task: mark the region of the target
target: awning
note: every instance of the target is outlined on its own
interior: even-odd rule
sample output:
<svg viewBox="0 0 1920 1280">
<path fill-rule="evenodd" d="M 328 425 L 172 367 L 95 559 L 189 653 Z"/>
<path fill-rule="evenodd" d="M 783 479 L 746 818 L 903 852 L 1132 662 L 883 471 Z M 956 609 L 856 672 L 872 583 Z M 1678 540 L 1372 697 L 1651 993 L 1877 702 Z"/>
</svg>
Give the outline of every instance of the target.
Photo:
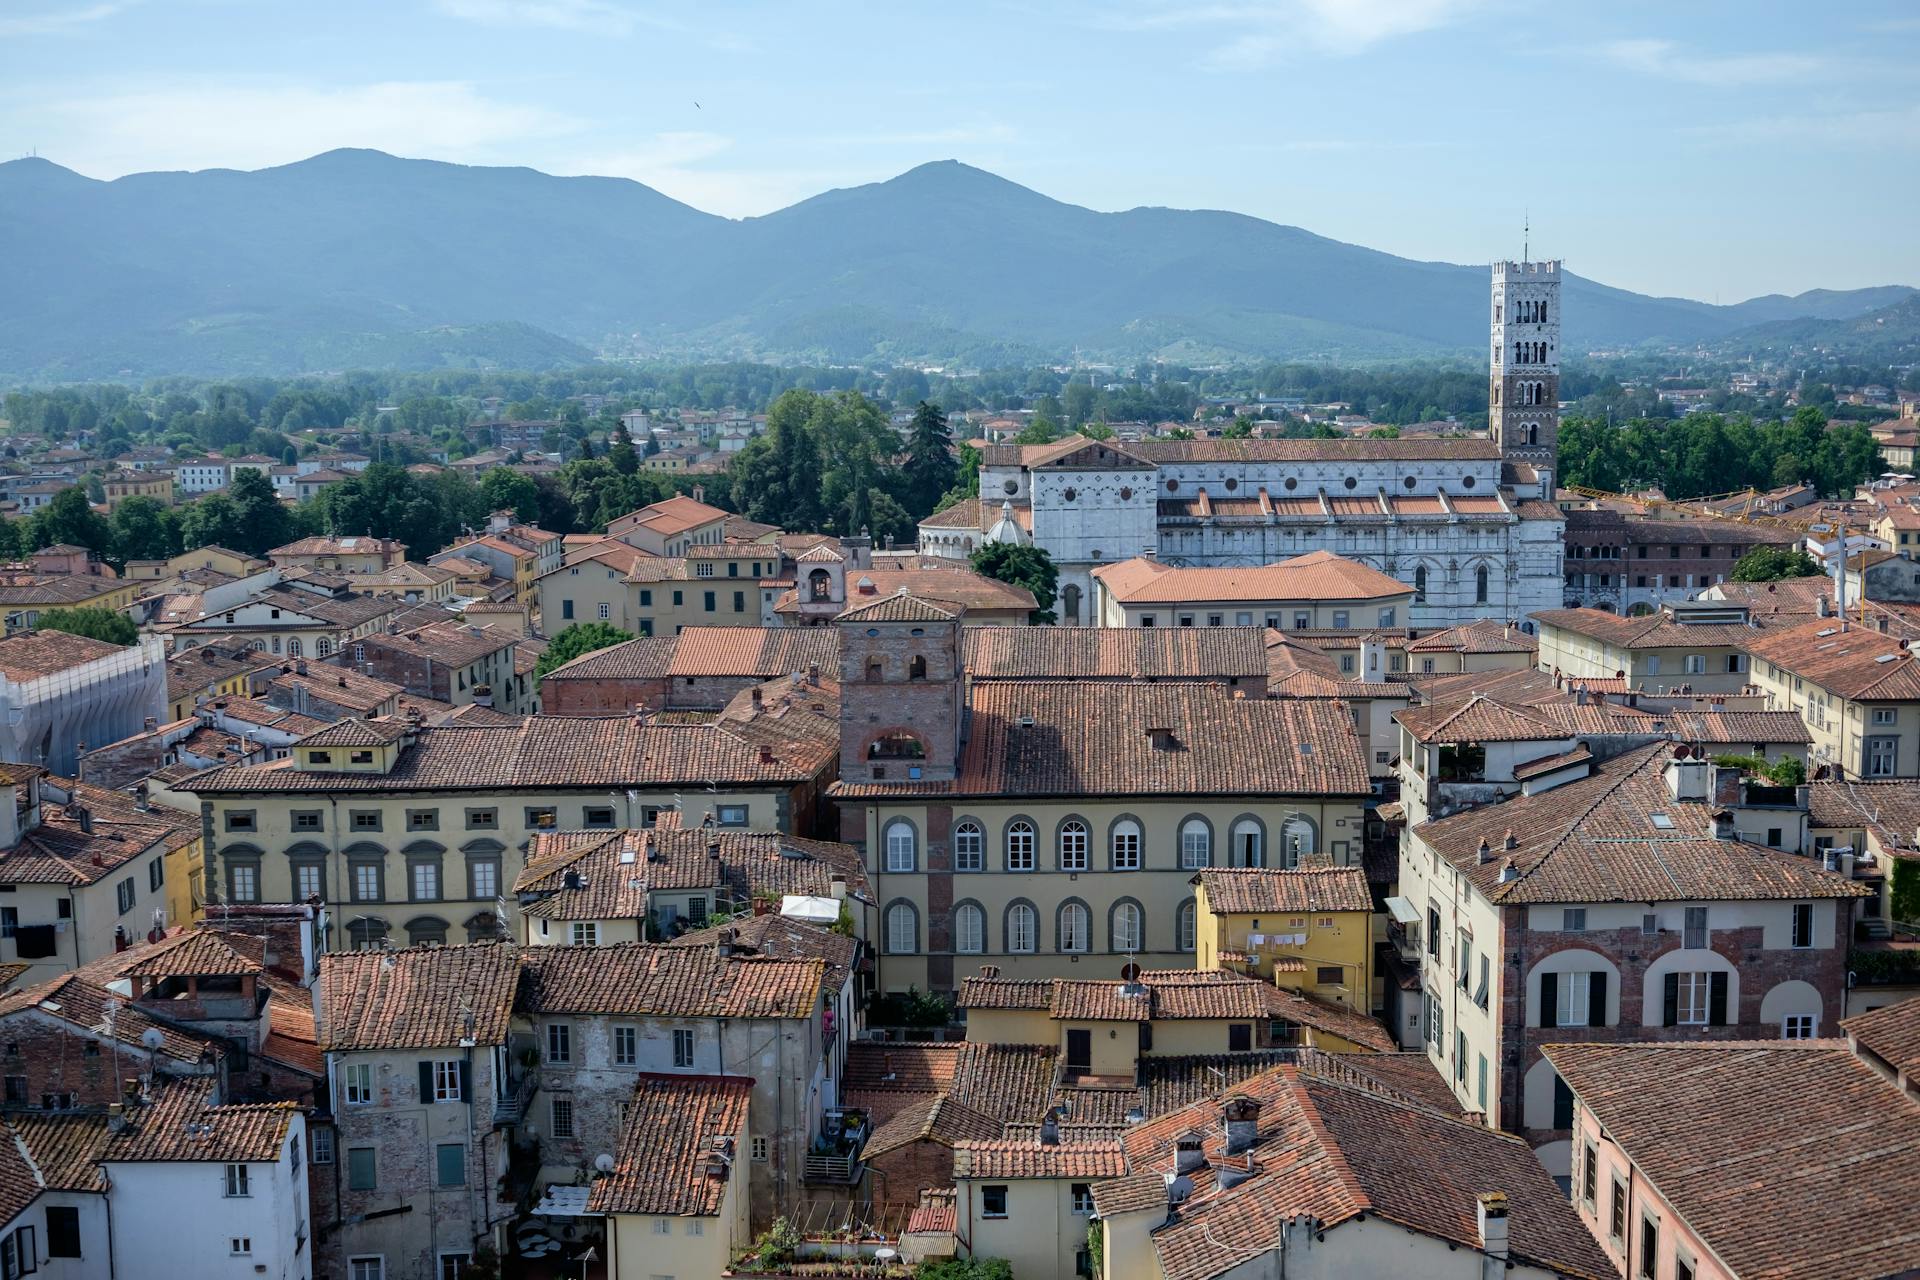
<svg viewBox="0 0 1920 1280">
<path fill-rule="evenodd" d="M 538 1216 L 588 1216 L 587 1207 L 590 1188 L 583 1186 L 554 1184 L 549 1187 L 532 1212 Z"/>
<path fill-rule="evenodd" d="M 1407 898 L 1402 896 L 1392 896 L 1385 899 L 1385 904 L 1393 919 L 1402 924 L 1417 924 L 1420 919 L 1420 914 Z"/>
<path fill-rule="evenodd" d="M 841 903 L 835 898 L 805 895 L 784 895 L 780 913 L 784 918 L 822 926 L 829 927 L 838 921 L 841 909 Z"/>
</svg>

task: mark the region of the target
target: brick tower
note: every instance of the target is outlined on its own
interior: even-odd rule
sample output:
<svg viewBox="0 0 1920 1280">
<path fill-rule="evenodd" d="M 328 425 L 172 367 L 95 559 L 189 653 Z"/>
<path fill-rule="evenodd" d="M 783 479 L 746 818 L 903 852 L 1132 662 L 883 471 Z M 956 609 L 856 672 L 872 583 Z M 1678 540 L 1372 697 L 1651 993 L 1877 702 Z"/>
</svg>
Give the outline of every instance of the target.
<svg viewBox="0 0 1920 1280">
<path fill-rule="evenodd" d="M 1492 439 L 1500 445 L 1504 459 L 1553 470 L 1557 446 L 1561 271 L 1561 262 L 1503 261 L 1492 264 L 1492 309 L 1489 419 Z"/>
</svg>

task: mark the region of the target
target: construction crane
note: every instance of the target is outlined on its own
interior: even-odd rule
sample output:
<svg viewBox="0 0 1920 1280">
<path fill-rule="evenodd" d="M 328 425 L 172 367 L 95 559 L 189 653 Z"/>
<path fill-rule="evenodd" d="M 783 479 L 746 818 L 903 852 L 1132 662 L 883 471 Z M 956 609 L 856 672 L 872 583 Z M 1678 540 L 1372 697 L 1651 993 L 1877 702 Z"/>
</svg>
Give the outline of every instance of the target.
<svg viewBox="0 0 1920 1280">
<path fill-rule="evenodd" d="M 1584 486 L 1561 486 L 1567 491 L 1597 501 L 1612 501 L 1645 508 L 1650 515 L 1666 509 L 1685 517 L 1724 520 L 1740 523 L 1762 525 L 1792 534 L 1796 541 L 1804 541 L 1814 529 L 1825 522 L 1815 521 L 1799 524 L 1754 509 L 1764 496 L 1751 486 L 1725 493 L 1683 500 L 1647 499 Z M 1843 519 L 1831 522 L 1839 554 L 1833 562 L 1834 599 L 1836 616 L 1845 617 L 1847 608 L 1845 572 L 1853 553 L 1849 547 L 1847 525 Z M 1727 514 L 1699 509 L 1705 505 L 1738 498 L 1749 498 L 1747 509 L 1737 514 Z M 1865 564 L 1862 556 L 1862 579 L 1858 619 L 1864 624 L 1867 620 L 1867 601 L 1865 595 Z"/>
</svg>

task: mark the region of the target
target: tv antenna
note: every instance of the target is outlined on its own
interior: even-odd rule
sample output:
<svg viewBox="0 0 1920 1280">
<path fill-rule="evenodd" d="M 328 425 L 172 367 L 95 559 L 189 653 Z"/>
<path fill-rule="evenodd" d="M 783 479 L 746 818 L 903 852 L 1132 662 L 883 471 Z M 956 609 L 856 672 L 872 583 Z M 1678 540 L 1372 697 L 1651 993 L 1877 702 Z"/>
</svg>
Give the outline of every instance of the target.
<svg viewBox="0 0 1920 1280">
<path fill-rule="evenodd" d="M 1523 262 L 1530 261 L 1530 211 L 1523 211 Z"/>
</svg>

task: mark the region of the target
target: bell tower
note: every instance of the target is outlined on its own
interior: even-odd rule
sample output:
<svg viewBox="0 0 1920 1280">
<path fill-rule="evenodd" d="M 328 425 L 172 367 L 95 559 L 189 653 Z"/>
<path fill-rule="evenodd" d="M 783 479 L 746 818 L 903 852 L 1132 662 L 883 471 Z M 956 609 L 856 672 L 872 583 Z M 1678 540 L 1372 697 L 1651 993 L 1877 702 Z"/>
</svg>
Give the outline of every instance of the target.
<svg viewBox="0 0 1920 1280">
<path fill-rule="evenodd" d="M 1500 446 L 1505 461 L 1529 463 L 1553 471 L 1557 446 L 1560 354 L 1561 262 L 1500 261 L 1492 265 L 1491 298 L 1492 309 L 1489 419 L 1491 436 Z"/>
</svg>

